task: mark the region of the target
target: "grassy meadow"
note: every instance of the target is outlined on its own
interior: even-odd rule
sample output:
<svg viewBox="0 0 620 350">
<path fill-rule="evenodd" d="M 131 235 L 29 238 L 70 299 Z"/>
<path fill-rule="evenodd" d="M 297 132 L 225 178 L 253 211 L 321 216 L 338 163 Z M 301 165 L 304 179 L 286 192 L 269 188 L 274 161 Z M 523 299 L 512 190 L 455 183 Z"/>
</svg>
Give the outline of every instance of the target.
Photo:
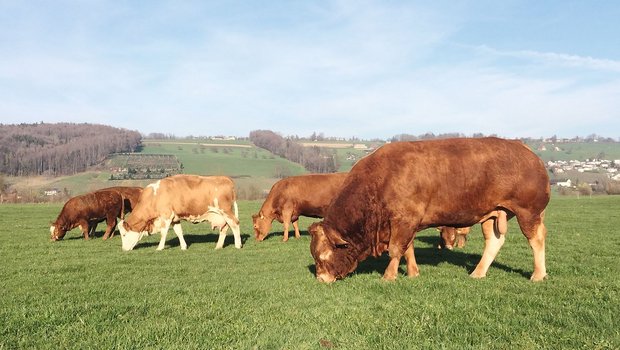
<svg viewBox="0 0 620 350">
<path fill-rule="evenodd" d="M 353 275 L 327 286 L 316 282 L 308 235 L 282 243 L 281 225 L 274 225 L 273 232 L 263 243 L 253 240 L 250 215 L 260 208 L 259 201 L 242 201 L 239 208 L 245 247 L 237 251 L 229 234 L 224 250 L 214 251 L 217 235 L 208 224 L 183 224 L 189 249 L 181 252 L 174 232 L 169 232 L 166 250 L 155 251 L 159 236 L 152 236 L 140 243 L 133 252 L 122 252 L 119 234 L 107 242 L 100 239 L 105 225 L 99 224 L 98 237 L 85 242 L 74 229 L 61 242 L 49 241 L 48 223 L 57 217 L 61 204 L 0 205 L 0 244 L 2 292 L 0 296 L 0 349 L 33 348 L 280 349 L 551 349 L 620 349 L 620 234 L 620 195 L 588 198 L 554 197 L 547 210 L 547 266 L 549 278 L 540 284 L 529 282 L 533 259 L 529 246 L 512 220 L 506 243 L 485 279 L 475 280 L 467 277 L 481 256 L 483 241 L 479 227 L 475 227 L 465 248 L 452 251 L 436 250 L 437 231 L 425 230 L 416 237 L 416 257 L 421 270 L 421 276 L 411 280 L 404 275 L 404 259 L 397 282 L 383 282 L 380 277 L 388 262 L 387 256 L 363 261 Z M 303 219 L 300 225 L 304 230 L 311 221 Z"/>
</svg>

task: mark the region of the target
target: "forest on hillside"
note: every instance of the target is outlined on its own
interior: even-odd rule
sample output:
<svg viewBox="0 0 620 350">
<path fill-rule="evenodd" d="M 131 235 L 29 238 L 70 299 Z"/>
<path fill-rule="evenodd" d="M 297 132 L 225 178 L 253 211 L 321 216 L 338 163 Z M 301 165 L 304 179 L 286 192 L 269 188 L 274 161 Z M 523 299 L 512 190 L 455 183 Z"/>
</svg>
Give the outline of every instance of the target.
<svg viewBox="0 0 620 350">
<path fill-rule="evenodd" d="M 270 130 L 255 130 L 250 133 L 249 138 L 256 146 L 267 150 L 274 154 L 296 163 L 301 164 L 306 169 L 311 172 L 318 173 L 332 173 L 338 170 L 337 158 L 334 151 L 325 148 L 317 147 L 305 147 L 294 140 L 290 138 L 285 138 Z"/>
<path fill-rule="evenodd" d="M 0 125 L 0 173 L 12 176 L 47 175 L 55 176 L 62 175 L 70 175 L 85 171 L 89 167 L 101 162 L 112 153 L 133 152 L 141 146 L 141 136 L 140 132 L 103 125 L 83 123 L 79 124 L 71 123 L 37 123 L 35 124 Z"/>
</svg>

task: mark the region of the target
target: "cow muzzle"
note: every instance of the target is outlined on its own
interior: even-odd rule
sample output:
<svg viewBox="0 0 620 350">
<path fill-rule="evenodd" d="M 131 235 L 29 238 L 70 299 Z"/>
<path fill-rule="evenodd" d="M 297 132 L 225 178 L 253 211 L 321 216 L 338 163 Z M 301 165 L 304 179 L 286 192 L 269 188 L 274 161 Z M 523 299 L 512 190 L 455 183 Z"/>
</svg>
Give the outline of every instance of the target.
<svg viewBox="0 0 620 350">
<path fill-rule="evenodd" d="M 316 277 L 319 282 L 324 283 L 333 283 L 336 279 L 336 277 L 330 274 L 326 273 L 320 273 L 322 274 L 317 274 L 317 276 Z"/>
</svg>

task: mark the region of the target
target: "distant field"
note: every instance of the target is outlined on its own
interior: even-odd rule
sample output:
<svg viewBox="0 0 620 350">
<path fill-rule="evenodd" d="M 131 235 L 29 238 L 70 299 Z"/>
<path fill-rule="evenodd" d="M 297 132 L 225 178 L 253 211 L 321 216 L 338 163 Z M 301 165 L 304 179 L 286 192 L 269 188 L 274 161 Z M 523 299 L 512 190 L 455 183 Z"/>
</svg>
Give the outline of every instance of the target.
<svg viewBox="0 0 620 350">
<path fill-rule="evenodd" d="M 620 143 L 609 143 L 601 142 L 593 143 L 556 143 L 552 145 L 545 143 L 546 150 L 544 151 L 538 150 L 540 143 L 534 143 L 531 146 L 535 153 L 545 161 L 553 160 L 574 160 L 597 159 L 606 159 L 613 160 L 620 159 Z M 555 151 L 554 146 L 558 147 L 560 151 Z"/>
<path fill-rule="evenodd" d="M 547 212 L 547 264 L 549 279 L 541 283 L 531 283 L 532 255 L 525 239 L 511 220 L 506 243 L 483 281 L 467 277 L 481 256 L 483 240 L 477 226 L 464 249 L 452 251 L 436 251 L 437 233 L 433 230 L 422 231 L 416 239 L 415 253 L 422 274 L 416 279 L 405 278 L 403 261 L 398 281 L 391 283 L 379 279 L 389 260 L 385 256 L 363 262 L 352 276 L 328 286 L 318 283 L 314 277 L 314 262 L 309 251 L 310 238 L 305 231 L 311 220 L 302 220 L 302 239 L 281 243 L 281 225 L 262 243 L 253 239 L 250 215 L 259 209 L 260 201 L 240 201 L 240 215 L 245 247 L 236 250 L 229 235 L 223 250 L 213 250 L 217 237 L 208 224 L 183 224 L 189 249 L 182 252 L 172 231 L 164 251 L 155 251 L 159 236 L 148 237 L 132 252 L 121 252 L 119 235 L 106 242 L 101 239 L 103 224 L 99 228 L 97 238 L 85 242 L 74 229 L 62 242 L 50 242 L 47 227 L 59 212 L 61 204 L 0 205 L 0 255 L 3 259 L 0 275 L 3 285 L 0 297 L 0 349 L 65 348 L 258 349 L 620 349 L 620 235 L 616 234 L 620 223 L 620 195 L 585 198 L 553 198 Z"/>
<path fill-rule="evenodd" d="M 168 154 L 175 155 L 183 165 L 182 172 L 186 174 L 211 175 L 225 175 L 233 177 L 240 193 L 259 192 L 270 189 L 271 185 L 276 181 L 279 174 L 296 175 L 306 173 L 305 169 L 300 165 L 276 156 L 265 150 L 252 146 L 248 141 L 239 141 L 233 144 L 227 141 L 216 141 L 208 140 L 209 145 L 205 145 L 205 140 L 190 142 L 185 141 L 179 142 L 165 140 L 157 141 L 149 140 L 144 143 L 142 154 Z M 95 170 L 71 176 L 53 178 L 45 177 L 21 178 L 10 178 L 9 182 L 14 183 L 22 191 L 34 191 L 39 193 L 48 188 L 66 189 L 71 195 L 75 195 L 106 187 L 119 185 L 128 186 L 144 186 L 154 180 L 120 180 L 110 181 L 109 167 L 118 165 L 114 158 Z"/>
</svg>

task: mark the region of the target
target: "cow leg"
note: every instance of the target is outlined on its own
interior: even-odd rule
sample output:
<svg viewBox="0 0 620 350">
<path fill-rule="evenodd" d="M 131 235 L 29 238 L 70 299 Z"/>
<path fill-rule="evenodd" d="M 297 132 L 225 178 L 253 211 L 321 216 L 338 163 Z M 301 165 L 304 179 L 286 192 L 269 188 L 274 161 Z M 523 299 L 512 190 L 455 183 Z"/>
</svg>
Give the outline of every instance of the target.
<svg viewBox="0 0 620 350">
<path fill-rule="evenodd" d="M 503 246 L 505 239 L 505 235 L 495 230 L 496 227 L 494 219 L 490 219 L 482 223 L 482 229 L 485 240 L 485 245 L 482 257 L 475 270 L 469 275 L 474 278 L 481 278 L 485 277 L 489 267 L 494 260 L 501 247 Z"/>
<path fill-rule="evenodd" d="M 88 230 L 89 236 L 94 236 L 95 234 L 98 223 L 97 221 L 93 221 L 88 223 Z"/>
<path fill-rule="evenodd" d="M 242 246 L 242 242 L 241 238 L 239 222 L 234 215 L 229 215 L 232 213 L 226 213 L 225 211 L 224 219 L 227 225 L 223 229 L 230 227 L 233 232 L 235 248 L 240 249 Z M 226 234 L 226 230 L 220 233 L 220 237 L 216 246 L 216 249 L 222 248 L 224 243 L 224 238 Z"/>
<path fill-rule="evenodd" d="M 177 223 L 172 226 L 172 227 L 179 240 L 181 249 L 184 250 L 188 249 L 187 248 L 187 244 L 184 238 L 181 224 L 179 223 Z"/>
<path fill-rule="evenodd" d="M 531 277 L 531 281 L 541 281 L 547 277 L 545 261 L 545 242 L 547 231 L 545 225 L 541 222 L 536 229 L 536 232 L 534 236 L 528 239 L 528 243 L 532 249 L 534 258 L 534 271 Z"/>
<path fill-rule="evenodd" d="M 531 281 L 541 281 L 547 277 L 545 261 L 545 242 L 547 231 L 543 222 L 544 218 L 544 211 L 538 215 L 521 215 L 517 212 L 517 220 L 523 233 L 526 237 L 533 252 L 534 262 L 534 271 L 531 277 Z"/>
<path fill-rule="evenodd" d="M 80 220 L 79 223 L 79 227 L 82 232 L 84 239 L 88 240 L 91 229 L 91 225 L 89 221 L 87 220 Z M 94 233 L 94 227 L 96 227 L 96 222 L 92 225 L 93 229 L 92 229 Z"/>
<path fill-rule="evenodd" d="M 406 254 L 407 250 L 411 250 L 407 266 L 412 268 L 412 274 L 417 269 L 417 265 L 415 262 L 412 242 L 414 237 L 415 230 L 405 223 L 399 220 L 393 220 L 390 225 L 392 231 L 389 243 L 388 251 L 390 257 L 390 261 L 383 275 L 383 280 L 392 281 L 396 279 L 401 258 Z"/>
<path fill-rule="evenodd" d="M 161 236 L 159 244 L 157 248 L 157 250 L 163 250 L 165 246 L 166 238 L 171 222 L 171 221 L 166 220 L 163 227 L 160 231 L 161 232 Z"/>
<path fill-rule="evenodd" d="M 106 230 L 103 237 L 104 240 L 108 239 L 108 237 L 112 237 L 109 235 L 113 236 L 115 228 L 117 223 L 116 218 L 116 216 L 108 216 L 106 219 L 106 223 L 107 225 Z"/>
<path fill-rule="evenodd" d="M 233 232 L 234 240 L 235 244 L 235 248 L 240 249 L 242 246 L 241 236 L 240 232 L 240 228 L 239 224 L 233 222 L 229 224 Z"/>
<path fill-rule="evenodd" d="M 410 245 L 405 252 L 405 257 L 407 264 L 407 273 L 408 277 L 412 277 L 411 278 L 419 276 L 419 269 L 416 262 L 414 254 L 414 245 L 413 240 Z"/>
<path fill-rule="evenodd" d="M 300 233 L 298 225 L 298 220 L 296 220 L 292 222 L 295 232 L 295 238 L 300 238 Z"/>
<path fill-rule="evenodd" d="M 283 242 L 284 242 L 288 241 L 289 235 L 289 226 L 292 220 L 292 212 L 286 211 L 282 213 L 282 221 L 284 226 L 283 237 Z"/>
<path fill-rule="evenodd" d="M 228 228 L 229 225 L 227 224 L 221 228 L 220 231 L 218 241 L 216 245 L 215 249 L 222 249 L 224 245 L 226 235 Z"/>
</svg>

